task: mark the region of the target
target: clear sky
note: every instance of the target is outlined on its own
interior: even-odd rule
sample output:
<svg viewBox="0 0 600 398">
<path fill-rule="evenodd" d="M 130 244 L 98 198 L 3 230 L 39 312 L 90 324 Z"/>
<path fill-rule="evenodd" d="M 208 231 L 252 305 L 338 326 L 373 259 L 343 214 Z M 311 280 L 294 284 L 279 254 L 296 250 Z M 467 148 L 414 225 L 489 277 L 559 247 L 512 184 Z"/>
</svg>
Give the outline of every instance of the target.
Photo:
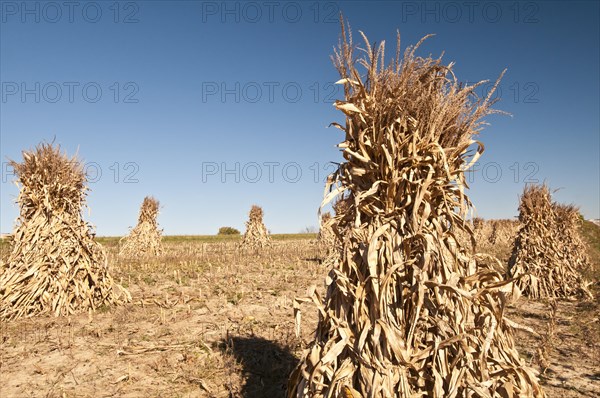
<svg viewBox="0 0 600 398">
<path fill-rule="evenodd" d="M 283 1 L 251 2 L 165 1 L 25 2 L 0 0 L 0 156 L 2 163 L 0 202 L 0 232 L 10 232 L 19 211 L 14 202 L 18 193 L 7 159 L 21 160 L 21 151 L 44 141 L 56 141 L 70 154 L 77 151 L 86 164 L 91 189 L 85 219 L 97 226 L 98 235 L 121 235 L 134 225 L 143 196 L 152 195 L 161 201 L 159 221 L 166 234 L 214 234 L 221 225 L 243 229 L 249 207 L 256 202 L 264 208 L 266 226 L 274 233 L 294 233 L 316 224 L 325 176 L 342 157 L 335 145 L 343 139 L 340 130 L 326 127 L 333 121 L 343 122 L 343 115 L 333 109 L 332 102 L 342 94 L 332 83 L 339 79 L 329 57 L 339 37 L 338 12 L 344 12 L 359 42 L 358 30 L 364 31 L 372 42 L 386 40 L 390 57 L 394 53 L 396 29 L 400 31 L 403 45 L 413 44 L 428 32 L 437 34 L 423 45 L 419 54 L 438 56 L 443 50 L 445 62 L 456 62 L 455 72 L 461 81 L 493 80 L 507 67 L 497 107 L 513 115 L 489 117 L 490 126 L 479 136 L 487 148 L 471 184 L 471 196 L 480 217 L 505 219 L 517 215 L 518 198 L 526 181 L 544 181 L 557 190 L 555 200 L 578 204 L 586 218 L 600 218 L 599 31 L 599 1 L 492 1 L 488 2 L 402 1 Z"/>
</svg>

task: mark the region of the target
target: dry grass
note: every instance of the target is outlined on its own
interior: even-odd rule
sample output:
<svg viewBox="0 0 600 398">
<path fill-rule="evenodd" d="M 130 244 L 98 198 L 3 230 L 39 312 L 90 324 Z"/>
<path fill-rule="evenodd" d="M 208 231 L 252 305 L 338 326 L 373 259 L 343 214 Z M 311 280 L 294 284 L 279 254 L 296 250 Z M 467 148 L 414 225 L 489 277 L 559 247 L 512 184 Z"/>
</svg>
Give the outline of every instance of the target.
<svg viewBox="0 0 600 398">
<path fill-rule="evenodd" d="M 556 344 L 556 330 L 558 303 L 556 299 L 551 299 L 549 302 L 549 309 L 547 315 L 548 318 L 546 330 L 542 336 L 539 344 L 537 350 L 535 357 L 544 374 L 550 366 L 550 359 L 552 352 L 555 348 Z"/>
<path fill-rule="evenodd" d="M 304 347 L 311 341 L 318 321 L 316 311 L 304 311 L 302 335 L 298 338 L 294 335 L 293 298 L 304 294 L 310 286 L 317 285 L 318 294 L 323 294 L 322 275 L 328 270 L 320 262 L 318 247 L 310 243 L 313 235 L 274 236 L 272 247 L 251 254 L 238 250 L 236 240 L 201 237 L 163 237 L 163 255 L 133 261 L 118 256 L 118 238 L 100 239 L 106 248 L 113 277 L 131 291 L 134 300 L 125 306 L 101 307 L 90 317 L 85 313 L 56 318 L 46 315 L 0 323 L 0 396 L 92 397 L 105 396 L 132 397 L 177 397 L 230 398 L 283 397 L 290 370 L 297 364 Z M 600 329 L 597 303 L 561 302 L 556 315 L 555 346 L 549 353 L 549 365 L 542 379 L 548 398 L 595 397 L 599 395 L 598 372 Z M 541 332 L 546 330 L 547 308 L 546 304 L 525 300 L 509 310 L 510 318 Z M 535 354 L 541 338 L 517 330 L 519 352 L 536 366 Z M 2 250 L 2 260 L 10 254 Z"/>
<path fill-rule="evenodd" d="M 106 255 L 102 247 L 94 241 L 92 227 L 82 219 L 81 214 L 87 190 L 82 164 L 77 158 L 69 158 L 56 147 L 49 144 L 41 144 L 32 151 L 23 151 L 23 163 L 11 162 L 19 181 L 20 192 L 18 199 L 20 214 L 11 242 L 10 254 L 6 262 L 0 263 L 0 267 L 3 271 L 0 278 L 0 318 L 10 319 L 44 313 L 67 315 L 82 311 L 92 310 L 104 305 L 120 304 L 130 300 L 129 293 L 114 283 L 108 271 Z"/>
<path fill-rule="evenodd" d="M 109 260 L 115 267 L 115 277 L 132 292 L 133 300 L 128 306 L 115 308 L 104 307 L 91 316 L 84 314 L 60 318 L 42 316 L 0 324 L 0 396 L 94 397 L 101 396 L 138 397 L 143 396 L 180 397 L 184 396 L 217 397 L 278 397 L 283 396 L 288 375 L 297 362 L 296 352 L 302 341 L 295 336 L 292 312 L 293 297 L 304 293 L 323 271 L 314 245 L 307 238 L 300 240 L 276 240 L 268 247 L 250 256 L 234 242 L 165 242 L 161 256 L 131 260 L 118 256 L 116 243 L 108 247 Z"/>
<path fill-rule="evenodd" d="M 373 48 L 364 36 L 364 57 L 355 57 L 351 35 L 342 27 L 343 40 L 335 57 L 346 99 L 335 104 L 346 115 L 345 125 L 333 124 L 345 132 L 345 140 L 339 145 L 345 158 L 335 175 L 324 203 L 347 191 L 348 209 L 335 217 L 341 246 L 327 280 L 327 293 L 323 299 L 316 293 L 311 298 L 318 307 L 319 321 L 315 336 L 290 379 L 288 397 L 337 397 L 349 389 L 355 398 L 426 396 L 437 397 L 472 396 L 544 396 L 534 372 L 521 359 L 515 347 L 511 328 L 504 316 L 506 301 L 504 290 L 511 290 L 499 271 L 477 264 L 471 252 L 460 244 L 452 232 L 458 228 L 473 233 L 465 218 L 472 204 L 466 195 L 465 173 L 484 150 L 473 138 L 482 125 L 482 117 L 492 112 L 488 99 L 477 100 L 472 87 L 459 84 L 452 73 L 452 65 L 443 65 L 440 59 L 415 57 L 417 46 L 409 48 L 401 60 L 399 42 L 395 62 L 384 64 L 384 45 Z"/>
</svg>

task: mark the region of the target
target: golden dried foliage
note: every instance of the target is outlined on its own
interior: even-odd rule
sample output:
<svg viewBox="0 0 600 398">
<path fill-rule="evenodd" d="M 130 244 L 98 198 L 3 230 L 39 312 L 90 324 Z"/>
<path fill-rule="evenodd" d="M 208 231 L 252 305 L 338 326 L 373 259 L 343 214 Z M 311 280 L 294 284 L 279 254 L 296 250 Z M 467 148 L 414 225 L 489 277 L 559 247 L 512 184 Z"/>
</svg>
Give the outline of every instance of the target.
<svg viewBox="0 0 600 398">
<path fill-rule="evenodd" d="M 262 208 L 256 205 L 253 205 L 249 213 L 249 218 L 246 224 L 246 230 L 241 242 L 241 247 L 246 248 L 252 248 L 254 249 L 266 247 L 271 245 L 271 240 L 266 227 L 263 222 L 263 212 Z"/>
<path fill-rule="evenodd" d="M 492 233 L 492 226 L 493 220 L 485 220 L 481 218 L 475 218 L 472 220 L 473 226 L 473 235 L 479 247 L 484 242 L 489 240 L 489 238 Z"/>
<path fill-rule="evenodd" d="M 496 220 L 491 220 L 490 223 L 491 230 L 489 234 L 488 239 L 489 243 L 493 245 L 511 243 L 513 242 L 516 236 L 517 232 L 519 228 L 519 223 L 517 220 L 501 219 Z"/>
<path fill-rule="evenodd" d="M 509 276 L 517 279 L 517 284 L 524 295 L 533 298 L 561 298 L 577 296 L 592 298 L 591 294 L 587 287 L 590 284 L 583 279 L 577 267 L 584 263 L 585 250 L 573 242 L 572 238 L 567 236 L 577 234 L 576 223 L 571 224 L 567 207 L 560 206 L 552 202 L 549 189 L 546 184 L 526 186 L 520 200 L 519 211 L 519 219 L 522 225 L 514 241 L 511 257 L 509 261 Z"/>
<path fill-rule="evenodd" d="M 18 200 L 20 213 L 11 243 L 11 252 L 6 263 L 0 264 L 4 271 L 0 278 L 0 318 L 10 319 L 44 313 L 50 313 L 59 316 L 97 308 L 102 305 L 120 304 L 131 300 L 129 292 L 114 283 L 109 273 L 106 254 L 101 245 L 95 241 L 92 227 L 82 219 L 81 215 L 88 189 L 82 163 L 75 157 L 69 158 L 56 147 L 50 144 L 40 144 L 32 151 L 23 151 L 23 163 L 10 162 L 18 178 L 20 190 Z"/>
<path fill-rule="evenodd" d="M 318 244 L 327 249 L 327 250 L 331 250 L 335 247 L 336 238 L 335 234 L 333 230 L 333 221 L 331 213 L 327 212 L 321 215 L 319 234 L 317 238 Z"/>
<path fill-rule="evenodd" d="M 158 227 L 158 223 L 157 219 L 159 211 L 159 201 L 152 197 L 145 197 L 141 206 L 137 226 L 131 230 L 129 235 L 121 239 L 122 243 L 120 248 L 119 255 L 127 257 L 134 257 L 157 256 L 162 253 L 162 231 Z"/>
<path fill-rule="evenodd" d="M 558 253 L 563 255 L 563 261 L 571 265 L 580 272 L 589 271 L 592 266 L 587 254 L 586 246 L 580 233 L 580 229 L 583 223 L 583 219 L 579 212 L 579 208 L 573 205 L 569 205 L 554 203 L 554 207 L 556 214 L 557 232 L 559 244 Z"/>
<path fill-rule="evenodd" d="M 544 374 L 551 364 L 550 358 L 553 350 L 555 349 L 556 345 L 557 318 L 558 302 L 554 298 L 549 300 L 548 304 L 549 308 L 547 314 L 548 322 L 547 320 L 546 330 L 542 335 L 534 356 L 534 358 L 542 370 Z"/>
<path fill-rule="evenodd" d="M 351 36 L 342 24 L 342 41 L 334 58 L 345 91 L 345 100 L 334 105 L 346 115 L 345 125 L 333 124 L 345 133 L 345 140 L 340 144 L 345 160 L 334 175 L 325 203 L 347 191 L 352 199 L 344 213 L 336 216 L 341 245 L 327 279 L 326 297 L 321 298 L 313 291 L 311 296 L 319 311 L 319 320 L 314 339 L 304 353 L 288 384 L 288 398 L 340 397 L 351 385 L 354 398 L 426 397 L 544 397 L 535 374 L 522 360 L 515 347 L 511 328 L 504 316 L 507 294 L 512 288 L 499 271 L 477 265 L 475 260 L 453 235 L 453 229 L 461 228 L 473 234 L 465 218 L 472 205 L 464 192 L 467 187 L 465 173 L 482 153 L 484 147 L 472 139 L 482 126 L 482 117 L 491 113 L 489 97 L 477 100 L 473 86 L 459 85 L 452 72 L 452 65 L 443 65 L 440 59 L 416 57 L 415 52 L 421 43 L 407 49 L 400 60 L 399 42 L 395 60 L 387 66 L 384 62 L 384 43 L 373 48 L 364 36 L 364 56 L 356 60 Z"/>
</svg>

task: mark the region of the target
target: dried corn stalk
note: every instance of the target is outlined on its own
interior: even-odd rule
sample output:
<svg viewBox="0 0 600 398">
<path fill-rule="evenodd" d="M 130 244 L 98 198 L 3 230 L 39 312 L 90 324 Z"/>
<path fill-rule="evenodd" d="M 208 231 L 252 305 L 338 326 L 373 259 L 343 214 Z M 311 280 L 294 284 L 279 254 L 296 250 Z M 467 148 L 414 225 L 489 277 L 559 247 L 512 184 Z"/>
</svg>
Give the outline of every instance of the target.
<svg viewBox="0 0 600 398">
<path fill-rule="evenodd" d="M 346 213 L 350 206 L 351 197 L 342 195 L 336 199 L 332 206 L 335 215 L 329 219 L 325 225 L 325 227 L 330 229 L 331 239 L 323 264 L 332 269 L 339 260 L 339 250 L 341 250 L 342 240 L 348 228 L 347 219 L 345 219 Z"/>
<path fill-rule="evenodd" d="M 33 151 L 23 152 L 23 163 L 10 162 L 20 182 L 18 202 L 20 213 L 11 244 L 11 252 L 6 263 L 0 265 L 4 270 L 0 279 L 0 318 L 10 319 L 43 313 L 51 313 L 58 316 L 96 308 L 102 305 L 120 304 L 131 300 L 129 292 L 114 283 L 108 271 L 107 257 L 102 247 L 94 240 L 92 227 L 83 220 L 81 214 L 88 188 L 82 164 L 76 157 L 70 159 L 57 148 L 49 144 L 41 144 Z"/>
<path fill-rule="evenodd" d="M 466 225 L 454 225 L 450 228 L 454 239 L 456 239 L 459 244 L 463 249 L 468 250 L 473 254 L 478 248 L 478 244 L 480 241 L 478 238 L 478 234 L 480 231 L 481 225 L 485 225 L 485 221 L 480 224 L 479 223 L 480 218 L 476 218 L 470 221 L 472 222 L 467 222 Z"/>
<path fill-rule="evenodd" d="M 493 220 L 485 220 L 481 218 L 474 218 L 473 221 L 474 237 L 479 246 L 484 242 L 488 240 L 493 230 Z"/>
<path fill-rule="evenodd" d="M 511 277 L 518 278 L 517 283 L 524 295 L 533 298 L 554 298 L 578 296 L 592 298 L 587 286 L 590 284 L 583 279 L 576 268 L 574 260 L 584 254 L 583 249 L 574 247 L 561 229 L 569 228 L 568 224 L 560 214 L 564 209 L 552 203 L 549 188 L 545 185 L 527 185 L 521 197 L 519 209 L 519 219 L 521 223 L 521 227 L 513 244 L 512 254 L 509 263 L 509 273 Z"/>
<path fill-rule="evenodd" d="M 577 207 L 573 205 L 567 205 L 554 203 L 554 207 L 556 214 L 557 231 L 559 244 L 558 249 L 558 253 L 563 255 L 563 261 L 571 265 L 580 272 L 585 272 L 591 270 L 591 264 L 586 251 L 586 246 L 579 231 L 582 224 L 582 218 Z"/>
<path fill-rule="evenodd" d="M 491 220 L 491 231 L 488 238 L 489 243 L 493 245 L 502 244 L 509 244 L 513 242 L 516 236 L 519 226 L 518 221 L 514 220 L 502 219 L 497 220 Z"/>
<path fill-rule="evenodd" d="M 129 257 L 159 256 L 162 252 L 162 246 L 161 239 L 162 231 L 158 227 L 157 217 L 159 212 L 159 201 L 152 197 L 145 197 L 141 206 L 137 226 L 131 230 L 130 234 L 122 239 L 123 242 L 120 248 L 119 255 Z"/>
<path fill-rule="evenodd" d="M 262 208 L 256 205 L 253 205 L 249 213 L 249 219 L 246 223 L 246 230 L 241 242 L 241 246 L 245 248 L 262 248 L 271 245 L 271 240 L 266 227 L 263 222 L 263 212 Z"/>
<path fill-rule="evenodd" d="M 330 250 L 334 248 L 336 236 L 332 228 L 333 221 L 332 218 L 331 213 L 327 212 L 321 216 L 319 233 L 317 238 L 318 244 L 328 250 Z"/>
<path fill-rule="evenodd" d="M 365 37 L 365 56 L 357 61 L 354 56 L 352 40 L 342 24 L 343 41 L 334 58 L 345 90 L 345 100 L 335 104 L 347 116 L 345 125 L 333 124 L 345 132 L 346 139 L 339 145 L 345 158 L 335 175 L 335 184 L 323 203 L 349 190 L 348 210 L 336 217 L 341 244 L 337 261 L 327 277 L 327 293 L 324 300 L 312 293 L 320 315 L 315 337 L 292 374 L 288 386 L 288 397 L 332 397 L 351 396 L 355 398 L 424 397 L 544 397 L 533 370 L 525 365 L 515 348 L 511 329 L 504 318 L 505 292 L 512 288 L 497 271 L 477 266 L 475 261 L 451 234 L 454 227 L 467 225 L 465 218 L 471 204 L 465 193 L 465 172 L 484 149 L 473 138 L 482 125 L 481 118 L 491 112 L 489 99 L 475 100 L 474 86 L 462 86 L 453 78 L 452 65 L 443 66 L 440 59 L 418 58 L 413 47 L 389 66 L 384 65 L 384 45 L 373 49 Z M 363 77 L 357 69 L 357 64 L 367 69 Z"/>
<path fill-rule="evenodd" d="M 557 341 L 556 340 L 558 302 L 554 298 L 549 300 L 548 304 L 549 306 L 549 310 L 547 314 L 548 321 L 545 333 L 541 335 L 541 339 L 536 350 L 534 357 L 536 361 L 544 374 L 551 364 L 551 353 L 555 350 Z"/>
</svg>

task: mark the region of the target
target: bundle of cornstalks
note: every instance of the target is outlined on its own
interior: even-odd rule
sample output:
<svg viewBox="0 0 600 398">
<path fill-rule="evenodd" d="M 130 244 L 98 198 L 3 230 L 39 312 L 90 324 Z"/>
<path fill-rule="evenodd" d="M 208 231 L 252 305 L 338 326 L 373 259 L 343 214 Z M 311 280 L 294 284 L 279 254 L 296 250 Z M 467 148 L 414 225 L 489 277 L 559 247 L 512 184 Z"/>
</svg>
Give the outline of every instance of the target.
<svg viewBox="0 0 600 398">
<path fill-rule="evenodd" d="M 485 224 L 485 220 L 483 218 L 479 217 L 475 217 L 471 220 L 473 227 L 473 231 L 475 232 L 482 229 L 483 228 Z"/>
<path fill-rule="evenodd" d="M 491 220 L 491 232 L 488 238 L 489 243 L 493 245 L 502 244 L 511 244 L 514 240 L 516 236 L 519 226 L 519 222 L 515 220 L 503 219 L 496 220 Z"/>
<path fill-rule="evenodd" d="M 581 272 L 588 271 L 592 268 L 586 252 L 586 248 L 579 231 L 583 220 L 577 207 L 573 205 L 567 205 L 554 203 L 554 207 L 556 214 L 557 231 L 559 243 L 558 252 L 563 255 L 565 262 L 574 266 L 575 269 Z"/>
<path fill-rule="evenodd" d="M 519 212 L 521 227 L 514 241 L 512 253 L 509 262 L 509 275 L 514 278 L 518 278 L 517 283 L 523 294 L 532 298 L 563 298 L 576 296 L 592 298 L 587 286 L 590 284 L 584 280 L 576 268 L 576 263 L 572 260 L 583 255 L 582 247 L 575 248 L 563 235 L 562 229 L 569 227 L 563 216 L 558 215 L 563 209 L 556 211 L 560 208 L 552 202 L 549 188 L 545 185 L 526 185 L 520 201 Z"/>
<path fill-rule="evenodd" d="M 481 246 L 483 242 L 487 241 L 492 233 L 493 227 L 493 221 L 489 220 L 485 220 L 481 218 L 477 217 L 472 220 L 473 225 L 474 237 L 479 246 Z"/>
<path fill-rule="evenodd" d="M 472 205 L 465 193 L 465 172 L 482 152 L 482 146 L 472 139 L 482 125 L 481 117 L 491 113 L 489 97 L 477 101 L 473 86 L 464 86 L 455 81 L 451 65 L 444 66 L 439 59 L 415 57 L 418 46 L 407 49 L 402 61 L 397 51 L 395 63 L 384 65 L 384 44 L 373 49 L 364 35 L 365 57 L 355 61 L 352 40 L 342 24 L 343 41 L 334 59 L 345 90 L 345 100 L 334 105 L 346 115 L 346 125 L 333 124 L 345 132 L 345 140 L 340 144 L 345 160 L 337 170 L 334 184 L 323 203 L 347 190 L 353 196 L 345 215 L 346 224 L 338 261 L 328 275 L 327 295 L 323 300 L 314 292 L 311 300 L 318 306 L 320 316 L 314 340 L 304 353 L 288 384 L 288 397 L 352 397 L 356 398 L 425 397 L 544 397 L 535 375 L 520 358 L 513 341 L 512 330 L 504 316 L 505 291 L 512 288 L 500 272 L 476 266 L 475 261 L 452 236 L 454 226 L 467 226 L 466 216 Z M 356 66 L 365 67 L 366 75 L 362 76 Z"/>
<path fill-rule="evenodd" d="M 86 181 L 82 163 L 75 157 L 70 159 L 57 148 L 49 144 L 41 144 L 32 151 L 23 152 L 23 163 L 10 162 L 20 183 L 19 201 L 20 213 L 11 244 L 11 252 L 6 263 L 0 265 L 4 270 L 0 279 L 0 318 L 10 319 L 43 313 L 49 313 L 59 316 L 97 308 L 102 305 L 110 305 L 128 302 L 132 299 L 127 291 L 114 283 L 109 273 L 106 254 L 102 247 L 94 240 L 92 227 L 83 220 L 81 214 L 87 192 Z"/>
<path fill-rule="evenodd" d="M 120 248 L 119 255 L 129 257 L 159 256 L 162 252 L 161 237 L 163 231 L 158 228 L 157 218 L 159 210 L 159 201 L 152 197 L 145 197 L 141 206 L 137 226 L 131 230 L 130 234 L 122 239 L 123 243 Z"/>
<path fill-rule="evenodd" d="M 262 208 L 256 205 L 253 205 L 249 213 L 249 219 L 246 223 L 246 230 L 241 242 L 241 247 L 248 248 L 262 248 L 271 245 L 271 240 L 266 227 L 263 222 L 263 212 Z"/>
<path fill-rule="evenodd" d="M 487 223 L 480 218 L 476 218 L 468 222 L 464 225 L 452 225 L 450 231 L 453 237 L 459 243 L 462 248 L 471 252 L 475 252 L 478 248 L 478 243 L 480 242 L 478 238 L 482 228 Z"/>
<path fill-rule="evenodd" d="M 334 211 L 334 216 L 327 220 L 327 224 L 321 224 L 328 228 L 329 228 L 330 238 L 330 242 L 328 243 L 326 255 L 323 261 L 323 264 L 328 267 L 333 268 L 339 260 L 339 252 L 341 249 L 341 243 L 343 240 L 346 232 L 349 231 L 348 224 L 351 221 L 346 217 L 349 215 L 348 210 L 351 205 L 351 197 L 342 195 L 333 202 L 332 207 Z"/>
<path fill-rule="evenodd" d="M 332 250 L 335 244 L 336 238 L 335 234 L 333 230 L 333 222 L 331 214 L 332 213 L 326 212 L 321 217 L 319 233 L 317 238 L 318 244 L 328 250 Z"/>
</svg>

